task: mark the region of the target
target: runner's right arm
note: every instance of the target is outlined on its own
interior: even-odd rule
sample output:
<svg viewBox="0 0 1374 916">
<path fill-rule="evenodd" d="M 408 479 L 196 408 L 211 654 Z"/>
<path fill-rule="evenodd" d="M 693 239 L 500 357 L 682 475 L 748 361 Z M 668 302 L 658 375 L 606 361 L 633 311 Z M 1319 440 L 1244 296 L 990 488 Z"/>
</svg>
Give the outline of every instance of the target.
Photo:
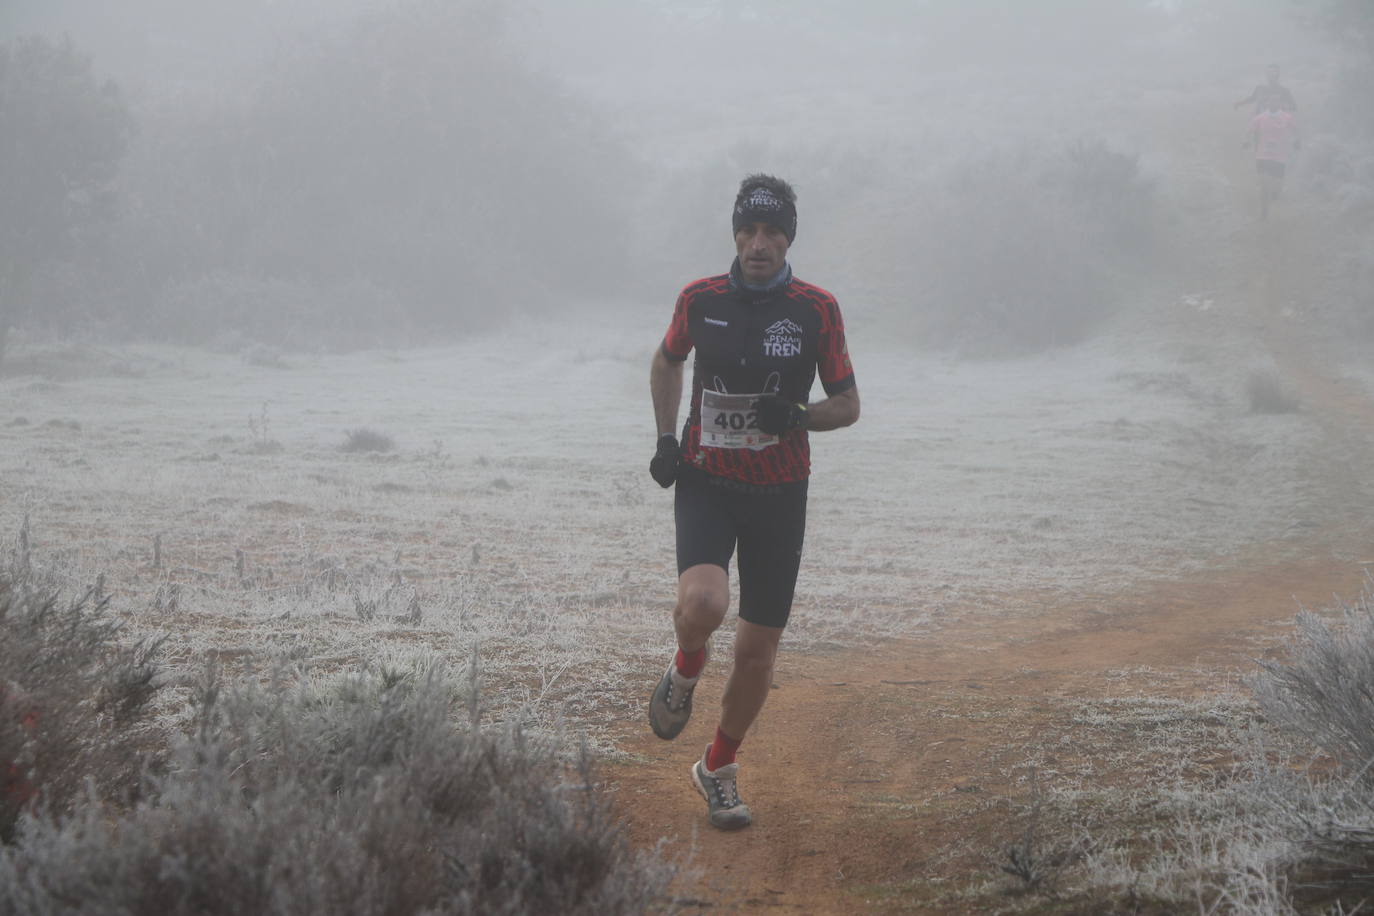
<svg viewBox="0 0 1374 916">
<path fill-rule="evenodd" d="M 656 352 L 651 365 L 650 388 L 658 435 L 677 435 L 677 419 L 683 390 L 684 362 L 668 359 L 661 346 Z"/>
<path fill-rule="evenodd" d="M 694 346 L 688 327 L 689 297 L 685 289 L 677 298 L 668 328 L 651 364 L 650 388 L 659 438 L 666 435 L 677 436 L 677 419 L 682 395 L 684 374 L 683 367 L 687 356 Z"/>
</svg>

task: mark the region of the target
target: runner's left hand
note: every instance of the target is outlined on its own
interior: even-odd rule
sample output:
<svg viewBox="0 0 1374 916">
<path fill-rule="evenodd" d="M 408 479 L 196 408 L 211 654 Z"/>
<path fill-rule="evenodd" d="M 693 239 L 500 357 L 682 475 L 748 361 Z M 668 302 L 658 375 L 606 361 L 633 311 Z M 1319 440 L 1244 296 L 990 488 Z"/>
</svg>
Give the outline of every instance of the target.
<svg viewBox="0 0 1374 916">
<path fill-rule="evenodd" d="M 768 394 L 755 400 L 756 422 L 759 430 L 769 435 L 780 435 L 789 431 L 806 425 L 807 417 L 807 409 L 804 405 L 790 401 L 780 395 Z"/>
</svg>

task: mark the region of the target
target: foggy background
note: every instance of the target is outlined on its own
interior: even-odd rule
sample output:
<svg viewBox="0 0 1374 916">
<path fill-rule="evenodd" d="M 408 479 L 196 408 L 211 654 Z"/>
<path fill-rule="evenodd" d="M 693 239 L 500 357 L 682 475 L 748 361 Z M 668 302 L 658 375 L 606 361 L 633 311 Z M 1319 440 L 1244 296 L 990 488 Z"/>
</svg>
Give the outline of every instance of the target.
<svg viewBox="0 0 1374 916">
<path fill-rule="evenodd" d="M 1222 205 L 1250 164 L 1239 148 L 1250 109 L 1232 110 L 1276 60 L 1298 98 L 1308 143 L 1289 186 L 1330 207 L 1331 280 L 1311 295 L 1339 305 L 1347 325 L 1367 335 L 1374 273 L 1374 12 L 1362 0 L 1059 0 L 1053 3 L 853 2 L 607 0 L 567 3 L 478 0 L 144 0 L 116 5 L 87 0 L 5 0 L 0 17 L 0 350 L 5 339 L 152 340 L 234 349 L 257 343 L 317 351 L 458 339 L 525 313 L 616 317 L 649 309 L 666 321 L 675 292 L 692 278 L 725 270 L 733 254 L 727 213 L 739 178 L 758 169 L 786 176 L 799 190 L 800 231 L 790 257 L 799 274 L 836 292 L 850 320 L 895 340 L 980 354 L 1028 351 L 1084 337 L 1114 312 L 1195 288 L 1236 224 Z"/>
</svg>

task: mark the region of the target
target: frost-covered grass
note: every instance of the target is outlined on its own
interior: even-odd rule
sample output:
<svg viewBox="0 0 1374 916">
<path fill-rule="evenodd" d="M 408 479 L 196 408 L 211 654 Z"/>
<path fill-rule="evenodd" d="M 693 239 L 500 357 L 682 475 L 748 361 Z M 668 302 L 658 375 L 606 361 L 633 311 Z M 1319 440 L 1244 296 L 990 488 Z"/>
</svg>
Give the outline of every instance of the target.
<svg viewBox="0 0 1374 916">
<path fill-rule="evenodd" d="M 45 379 L 41 352 L 23 352 L 31 373 L 0 381 L 0 531 L 11 545 L 27 518 L 30 557 L 79 591 L 103 578 L 112 605 L 134 634 L 166 632 L 171 663 L 193 667 L 207 653 L 258 661 L 283 656 L 322 675 L 389 659 L 434 655 L 461 665 L 477 658 L 494 715 L 518 709 L 548 726 L 565 714 L 595 730 L 639 713 L 637 694 L 672 643 L 668 621 L 673 592 L 671 500 L 645 473 L 652 437 L 646 366 L 667 315 L 622 317 L 618 331 L 578 321 L 522 328 L 446 349 L 293 357 L 286 369 L 203 352 L 148 348 L 121 351 L 121 374 Z M 1102 595 L 1144 578 L 1170 575 L 1294 529 L 1312 510 L 1312 421 L 1302 415 L 1255 416 L 1244 399 L 1245 362 L 1181 358 L 1131 329 L 1049 355 L 994 362 L 962 362 L 886 346 L 859 323 L 849 329 L 865 414 L 854 428 L 815 436 L 808 544 L 788 644 L 802 649 L 925 632 L 943 615 L 1028 613 L 1044 594 Z M 338 444 L 360 427 L 395 441 L 392 453 L 344 453 Z"/>
<path fill-rule="evenodd" d="M 1374 729 L 1368 686 L 1374 681 L 1374 596 L 1368 588 L 1359 598 L 1323 612 L 1303 611 L 1284 659 L 1264 661 L 1249 685 L 1234 684 L 1199 697 L 1179 696 L 1167 673 L 1129 672 L 1132 681 L 1145 680 L 1148 691 L 1092 700 L 1066 698 L 1045 716 L 1041 740 L 1029 747 L 1015 774 L 1019 792 L 1009 804 L 997 880 L 961 888 L 962 898 L 1010 912 L 1104 912 L 1232 914 L 1335 914 L 1360 912 L 1374 893 L 1374 784 L 1369 736 Z"/>
</svg>

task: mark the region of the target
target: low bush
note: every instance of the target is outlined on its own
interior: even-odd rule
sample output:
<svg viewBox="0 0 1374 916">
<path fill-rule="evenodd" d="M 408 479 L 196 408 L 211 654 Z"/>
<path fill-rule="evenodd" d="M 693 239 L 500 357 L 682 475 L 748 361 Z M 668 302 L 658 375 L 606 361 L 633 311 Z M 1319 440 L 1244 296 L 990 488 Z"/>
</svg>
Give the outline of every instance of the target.
<svg viewBox="0 0 1374 916">
<path fill-rule="evenodd" d="M 1212 785 L 1176 786 L 1159 797 L 1177 810 L 1176 820 L 1157 834 L 1145 856 L 1123 844 L 1096 853 L 1085 872 L 1090 893 L 1125 901 L 1149 900 L 1161 912 L 1192 910 L 1207 913 L 1256 914 L 1359 913 L 1374 894 L 1374 593 L 1367 589 L 1353 604 L 1342 604 L 1338 622 L 1303 611 L 1285 661 L 1263 661 L 1253 687 L 1260 711 L 1277 730 L 1254 728 L 1231 749 L 1238 763 Z"/>
<path fill-rule="evenodd" d="M 1277 373 L 1270 371 L 1254 371 L 1247 377 L 1246 392 L 1250 412 L 1256 414 L 1282 414 L 1301 411 L 1301 405 L 1295 396 L 1285 385 Z"/>
<path fill-rule="evenodd" d="M 571 766 L 548 745 L 515 730 L 491 731 L 453 725 L 452 690 L 437 672 L 354 676 L 327 690 L 304 683 L 228 686 L 209 670 L 194 692 L 195 720 L 189 734 L 175 744 L 165 773 L 150 777 L 147 796 L 116 816 L 92 806 L 67 818 L 25 818 L 18 843 L 0 852 L 0 914 L 90 912 L 185 914 L 405 914 L 429 912 L 638 914 L 662 905 L 671 870 L 653 856 L 633 854 L 585 755 Z"/>
<path fill-rule="evenodd" d="M 395 447 L 395 442 L 390 436 L 369 428 L 360 428 L 346 431 L 345 441 L 340 446 L 340 450 L 347 453 L 383 453 L 393 451 Z"/>
<path fill-rule="evenodd" d="M 1374 592 L 1368 587 L 1354 603 L 1342 605 L 1339 627 L 1306 610 L 1297 619 L 1297 637 L 1291 645 L 1288 662 L 1260 661 L 1264 675 L 1257 680 L 1255 690 L 1262 711 L 1271 722 L 1305 738 L 1352 769 L 1366 772 L 1374 762 Z"/>
<path fill-rule="evenodd" d="M 0 841 L 11 840 L 22 812 L 36 805 L 61 816 L 92 792 L 102 797 L 131 799 L 147 764 L 155 733 L 149 704 L 156 690 L 156 640 L 130 645 L 120 644 L 117 624 L 106 615 L 104 603 L 89 595 L 68 603 L 35 587 L 32 576 L 19 569 L 0 579 L 0 784 Z"/>
</svg>

